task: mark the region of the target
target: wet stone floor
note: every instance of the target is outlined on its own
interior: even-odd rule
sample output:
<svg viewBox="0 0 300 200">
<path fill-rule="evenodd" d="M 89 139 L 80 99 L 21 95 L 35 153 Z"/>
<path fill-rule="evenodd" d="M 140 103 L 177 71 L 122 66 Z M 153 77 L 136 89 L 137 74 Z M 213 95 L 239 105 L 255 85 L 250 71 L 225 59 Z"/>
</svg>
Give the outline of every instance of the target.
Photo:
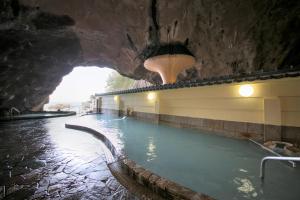
<svg viewBox="0 0 300 200">
<path fill-rule="evenodd" d="M 86 133 L 64 128 L 65 121 L 69 120 L 73 117 L 71 117 L 37 120 L 28 120 L 0 123 L 0 199 L 137 199 L 121 186 L 111 174 L 105 163 L 105 157 L 102 143 L 92 136 Z"/>
</svg>

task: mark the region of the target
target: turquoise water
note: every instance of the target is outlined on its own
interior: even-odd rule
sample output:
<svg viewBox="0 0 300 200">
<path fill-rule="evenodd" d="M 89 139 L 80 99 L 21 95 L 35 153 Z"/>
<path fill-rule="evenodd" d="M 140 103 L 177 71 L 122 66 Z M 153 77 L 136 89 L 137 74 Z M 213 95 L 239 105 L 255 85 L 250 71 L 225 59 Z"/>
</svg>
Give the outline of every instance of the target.
<svg viewBox="0 0 300 200">
<path fill-rule="evenodd" d="M 218 199 L 234 200 L 237 199 L 250 199 L 287 200 L 300 200 L 300 168 L 293 168 L 279 161 L 269 161 L 266 166 L 266 174 L 264 182 L 260 182 L 259 173 L 260 159 L 271 154 L 248 141 L 228 138 L 211 134 L 210 132 L 176 128 L 144 122 L 128 118 L 122 119 L 118 119 L 103 115 L 87 116 L 98 120 L 100 126 L 106 130 L 106 134 L 117 134 L 128 157 L 137 163 L 163 177 L 167 178 L 196 191 L 204 193 Z"/>
<path fill-rule="evenodd" d="M 63 115 L 66 113 L 32 113 L 28 114 L 23 114 L 14 116 L 15 118 L 19 117 L 23 118 L 21 117 L 37 117 L 52 116 L 56 116 Z"/>
</svg>

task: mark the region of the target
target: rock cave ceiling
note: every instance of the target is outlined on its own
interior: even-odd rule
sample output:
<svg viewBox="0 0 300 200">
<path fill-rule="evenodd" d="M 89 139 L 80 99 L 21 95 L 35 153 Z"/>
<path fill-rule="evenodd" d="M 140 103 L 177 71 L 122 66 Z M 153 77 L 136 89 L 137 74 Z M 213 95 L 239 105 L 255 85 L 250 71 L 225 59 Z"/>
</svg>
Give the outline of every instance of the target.
<svg viewBox="0 0 300 200">
<path fill-rule="evenodd" d="M 22 110 L 30 109 L 37 110 L 47 101 L 48 97 L 60 82 L 63 76 L 67 74 L 76 66 L 96 66 L 113 68 L 123 75 L 136 79 L 144 79 L 157 84 L 162 83 L 159 75 L 148 71 L 143 66 L 144 60 L 162 45 L 170 43 L 179 43 L 186 46 L 196 58 L 196 63 L 194 67 L 183 72 L 179 75 L 178 80 L 187 80 L 261 71 L 268 71 L 299 67 L 300 59 L 300 1 L 272 0 L 233 0 L 229 1 L 217 0 L 145 0 L 141 1 L 127 0 L 0 0 L 0 108 L 4 109 L 14 106 Z"/>
</svg>

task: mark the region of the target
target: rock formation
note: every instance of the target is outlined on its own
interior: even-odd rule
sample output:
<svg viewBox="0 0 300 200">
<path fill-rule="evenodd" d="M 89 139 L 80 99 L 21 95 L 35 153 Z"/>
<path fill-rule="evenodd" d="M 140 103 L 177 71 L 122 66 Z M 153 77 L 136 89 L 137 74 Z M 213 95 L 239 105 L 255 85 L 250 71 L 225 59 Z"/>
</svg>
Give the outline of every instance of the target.
<svg viewBox="0 0 300 200">
<path fill-rule="evenodd" d="M 22 110 L 37 108 L 41 103 L 46 102 L 48 97 L 60 82 L 63 76 L 67 74 L 76 66 L 90 66 L 109 67 L 115 69 L 123 75 L 136 79 L 144 79 L 154 83 L 161 83 L 160 77 L 156 74 L 148 71 L 142 66 L 147 57 L 158 49 L 160 45 L 173 42 L 180 43 L 186 46 L 196 58 L 196 65 L 191 69 L 180 74 L 179 79 L 181 80 L 252 72 L 262 70 L 273 70 L 300 66 L 300 1 L 236 0 L 229 1 L 217 0 L 145 0 L 141 1 L 125 0 L 0 0 L 0 108 L 5 109 L 14 106 Z"/>
</svg>

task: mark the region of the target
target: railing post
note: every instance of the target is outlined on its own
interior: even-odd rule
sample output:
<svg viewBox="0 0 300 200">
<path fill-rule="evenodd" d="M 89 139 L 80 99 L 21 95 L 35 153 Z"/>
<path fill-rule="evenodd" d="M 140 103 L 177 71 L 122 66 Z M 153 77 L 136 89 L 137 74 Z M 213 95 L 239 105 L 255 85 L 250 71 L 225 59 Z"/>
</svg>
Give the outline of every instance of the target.
<svg viewBox="0 0 300 200">
<path fill-rule="evenodd" d="M 266 158 L 266 157 L 261 160 L 260 169 L 260 178 L 263 179 L 264 179 L 265 165 L 265 164 L 267 160 L 265 158 Z"/>
<path fill-rule="evenodd" d="M 300 161 L 300 157 L 281 157 L 283 156 L 278 157 L 270 156 L 266 156 L 268 157 L 264 157 L 261 161 L 260 168 L 260 178 L 263 179 L 264 179 L 265 173 L 265 167 L 267 160 L 274 160 L 287 161 L 292 162 L 290 161 Z M 297 165 L 293 162 L 293 167 L 295 168 L 296 166 Z"/>
</svg>

